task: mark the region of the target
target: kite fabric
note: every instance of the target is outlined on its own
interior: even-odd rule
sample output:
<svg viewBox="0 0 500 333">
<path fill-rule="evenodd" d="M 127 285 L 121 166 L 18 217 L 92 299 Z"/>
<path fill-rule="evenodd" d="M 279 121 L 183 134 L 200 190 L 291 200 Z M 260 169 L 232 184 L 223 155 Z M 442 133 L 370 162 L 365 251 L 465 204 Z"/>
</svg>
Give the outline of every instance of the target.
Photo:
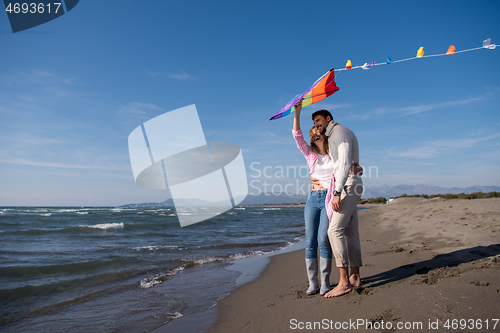
<svg viewBox="0 0 500 333">
<path fill-rule="evenodd" d="M 302 99 L 302 106 L 304 107 L 315 103 L 324 99 L 339 90 L 335 82 L 334 77 L 335 72 L 361 68 L 367 70 L 375 66 L 385 65 L 417 59 L 430 57 L 443 56 L 483 49 L 495 49 L 496 45 L 491 43 L 491 38 L 490 38 L 483 41 L 483 46 L 464 50 L 456 51 L 455 45 L 450 45 L 446 53 L 429 55 L 424 55 L 424 47 L 422 46 L 417 50 L 417 54 L 415 57 L 393 61 L 390 56 L 387 56 L 387 61 L 382 63 L 373 62 L 357 66 L 352 66 L 351 60 L 348 60 L 345 67 L 335 70 L 333 68 L 317 80 L 312 86 L 302 93 L 296 96 L 283 107 L 272 117 L 268 120 L 278 119 L 286 116 L 295 111 L 294 105 Z"/>
<path fill-rule="evenodd" d="M 272 117 L 269 120 L 279 119 L 295 111 L 294 105 L 298 103 L 301 99 L 303 107 L 313 104 L 322 100 L 339 90 L 336 84 L 335 79 L 334 69 L 332 69 L 319 78 L 314 84 L 302 93 L 296 96 L 283 107 Z"/>
</svg>

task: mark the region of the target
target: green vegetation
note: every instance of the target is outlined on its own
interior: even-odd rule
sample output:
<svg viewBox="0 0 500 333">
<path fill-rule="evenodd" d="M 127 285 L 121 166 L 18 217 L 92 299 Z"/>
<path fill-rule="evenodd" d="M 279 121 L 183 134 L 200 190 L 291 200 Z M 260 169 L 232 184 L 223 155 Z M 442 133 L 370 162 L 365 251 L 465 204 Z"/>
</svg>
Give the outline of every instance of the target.
<svg viewBox="0 0 500 333">
<path fill-rule="evenodd" d="M 427 195 L 423 194 L 421 195 L 415 194 L 411 196 L 408 196 L 407 194 L 403 194 L 400 196 L 394 198 L 413 197 L 422 197 L 427 199 L 437 197 L 439 197 L 447 199 L 474 199 L 487 198 L 500 197 L 500 192 L 495 191 L 493 192 L 484 193 L 480 192 L 475 192 L 468 194 L 463 193 L 457 194 L 444 194 Z M 377 199 L 372 200 L 377 200 L 381 198 L 376 198 Z"/>
<path fill-rule="evenodd" d="M 364 205 L 365 204 L 385 204 L 387 201 L 388 200 L 384 197 L 377 197 L 379 198 L 361 199 L 359 200 L 358 204 Z"/>
<path fill-rule="evenodd" d="M 379 197 L 377 198 L 372 198 L 368 199 L 368 202 L 366 203 L 373 204 L 385 204 L 387 200 L 385 197 Z"/>
</svg>

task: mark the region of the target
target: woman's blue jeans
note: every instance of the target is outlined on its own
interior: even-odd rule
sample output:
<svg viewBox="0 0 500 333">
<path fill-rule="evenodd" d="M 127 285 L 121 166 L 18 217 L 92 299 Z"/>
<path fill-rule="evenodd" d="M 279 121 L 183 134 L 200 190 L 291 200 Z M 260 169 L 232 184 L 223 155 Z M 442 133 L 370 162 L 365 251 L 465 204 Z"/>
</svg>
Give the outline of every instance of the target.
<svg viewBox="0 0 500 333">
<path fill-rule="evenodd" d="M 327 192 L 326 190 L 312 191 L 306 203 L 304 211 L 305 225 L 305 239 L 306 243 L 305 252 L 306 259 L 317 259 L 317 248 L 319 245 L 320 251 L 320 256 L 323 258 L 332 258 L 332 251 L 328 236 L 328 232 L 329 222 L 325 204 L 325 200 Z"/>
</svg>

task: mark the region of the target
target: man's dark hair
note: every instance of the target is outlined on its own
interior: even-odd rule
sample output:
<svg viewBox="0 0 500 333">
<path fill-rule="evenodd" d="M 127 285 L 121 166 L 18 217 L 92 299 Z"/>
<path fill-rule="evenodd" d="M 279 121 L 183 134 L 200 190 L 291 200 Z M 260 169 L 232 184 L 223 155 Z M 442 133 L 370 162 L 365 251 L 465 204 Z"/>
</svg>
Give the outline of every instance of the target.
<svg viewBox="0 0 500 333">
<path fill-rule="evenodd" d="M 322 109 L 317 111 L 312 114 L 312 119 L 314 122 L 314 118 L 319 115 L 323 116 L 326 120 L 326 118 L 328 115 L 332 121 L 333 120 L 333 116 L 332 115 L 328 110 Z"/>
</svg>

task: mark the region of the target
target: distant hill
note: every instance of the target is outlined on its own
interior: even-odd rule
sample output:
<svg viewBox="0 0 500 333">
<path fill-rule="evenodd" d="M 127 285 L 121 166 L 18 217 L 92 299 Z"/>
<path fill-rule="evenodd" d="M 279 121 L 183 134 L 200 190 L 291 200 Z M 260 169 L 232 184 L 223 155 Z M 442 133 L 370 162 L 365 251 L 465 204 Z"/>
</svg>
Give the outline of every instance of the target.
<svg viewBox="0 0 500 333">
<path fill-rule="evenodd" d="M 259 195 L 248 195 L 239 205 L 246 205 L 269 204 L 279 204 L 286 203 L 284 204 L 299 203 L 303 203 L 307 201 L 308 196 L 302 195 L 281 195 L 277 196 L 272 194 L 265 195 L 263 192 Z"/>
<path fill-rule="evenodd" d="M 254 195 L 250 194 L 238 205 L 255 205 L 262 204 L 303 203 L 307 200 L 307 196 L 292 196 L 282 195 L 276 196 L 272 194 L 266 195 L 262 193 L 259 195 Z M 127 204 L 120 207 L 151 207 L 170 206 L 174 206 L 173 199 L 171 198 L 161 202 L 157 203 L 151 202 L 147 203 L 143 203 Z M 176 202 L 181 205 L 192 206 L 208 206 L 221 204 L 201 200 L 189 199 L 181 199 Z"/>
<path fill-rule="evenodd" d="M 486 193 L 495 191 L 500 192 L 500 186 L 472 186 L 464 188 L 452 187 L 453 188 L 440 187 L 431 185 L 420 184 L 416 185 L 385 185 L 366 187 L 362 198 L 372 198 L 383 197 L 387 198 L 399 196 L 406 193 L 408 196 L 416 194 L 425 194 L 429 195 L 436 194 L 456 194 L 463 193 L 467 194 L 475 192 L 481 192 Z"/>
<path fill-rule="evenodd" d="M 495 191 L 500 192 L 500 186 L 474 186 L 463 188 L 453 187 L 451 188 L 441 187 L 430 185 L 421 184 L 417 185 L 384 185 L 367 187 L 362 197 L 367 199 L 371 198 L 386 197 L 384 198 L 396 197 L 406 193 L 409 196 L 416 194 L 420 195 L 425 194 L 429 195 L 436 194 L 452 194 L 480 192 L 486 193 Z M 239 205 L 277 204 L 282 204 L 303 203 L 307 201 L 307 196 L 303 195 L 275 195 L 268 193 L 268 195 L 262 193 L 258 195 L 249 194 Z M 170 198 L 162 202 L 156 203 L 151 203 L 130 204 L 124 205 L 121 207 L 149 207 L 174 206 L 173 199 Z M 181 205 L 192 206 L 207 206 L 221 204 L 195 199 L 179 199 L 177 203 Z"/>
<path fill-rule="evenodd" d="M 171 198 L 159 203 L 156 203 L 152 202 L 146 203 L 126 204 L 119 207 L 155 207 L 170 206 L 174 206 L 173 201 Z"/>
<path fill-rule="evenodd" d="M 184 206 L 212 206 L 221 205 L 221 203 L 219 202 L 211 202 L 203 200 L 197 199 L 177 199 L 176 203 L 179 205 Z M 154 203 L 154 202 L 134 204 L 127 204 L 120 207 L 151 207 L 170 206 L 174 206 L 174 203 L 172 198 L 170 198 L 162 202 Z"/>
</svg>

